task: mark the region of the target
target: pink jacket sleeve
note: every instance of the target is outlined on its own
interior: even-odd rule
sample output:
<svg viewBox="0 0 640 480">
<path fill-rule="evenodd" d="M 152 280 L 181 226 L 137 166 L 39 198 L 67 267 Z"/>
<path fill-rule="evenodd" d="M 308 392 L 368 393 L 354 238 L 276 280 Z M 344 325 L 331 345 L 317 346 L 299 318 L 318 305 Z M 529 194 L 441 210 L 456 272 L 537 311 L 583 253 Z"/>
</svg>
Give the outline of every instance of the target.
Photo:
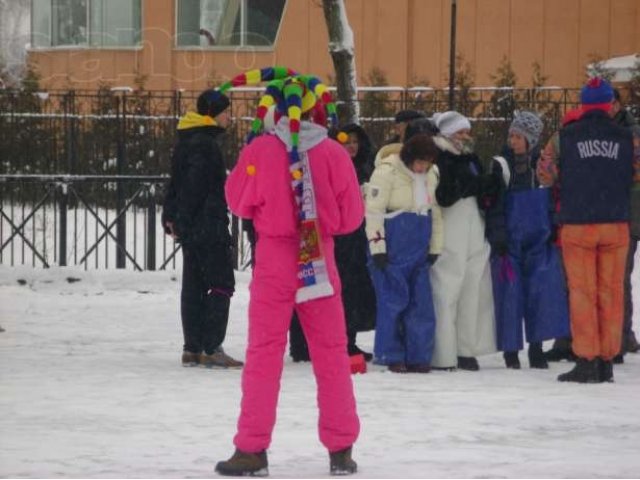
<svg viewBox="0 0 640 480">
<path fill-rule="evenodd" d="M 337 143 L 334 155 L 337 157 L 332 169 L 334 176 L 333 181 L 336 198 L 340 214 L 340 224 L 335 234 L 340 235 L 350 233 L 356 230 L 361 225 L 364 218 L 364 204 L 355 169 L 351 159 L 344 148 Z"/>
<path fill-rule="evenodd" d="M 225 186 L 226 199 L 230 210 L 236 215 L 242 218 L 253 219 L 255 209 L 259 202 L 258 199 L 255 173 L 256 169 L 254 158 L 254 150 L 250 145 L 243 148 L 236 165 L 228 176 Z"/>
</svg>

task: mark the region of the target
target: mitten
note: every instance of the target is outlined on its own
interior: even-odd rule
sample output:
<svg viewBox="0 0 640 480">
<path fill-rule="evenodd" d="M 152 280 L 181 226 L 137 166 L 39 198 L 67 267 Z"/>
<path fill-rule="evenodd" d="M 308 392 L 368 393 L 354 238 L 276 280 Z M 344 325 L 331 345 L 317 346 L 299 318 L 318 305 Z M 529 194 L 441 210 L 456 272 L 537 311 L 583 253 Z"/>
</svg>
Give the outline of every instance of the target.
<svg viewBox="0 0 640 480">
<path fill-rule="evenodd" d="M 492 253 L 493 253 L 498 256 L 503 256 L 507 254 L 508 252 L 508 246 L 507 242 L 503 241 L 496 241 L 498 242 L 494 242 L 491 246 Z"/>
<path fill-rule="evenodd" d="M 377 253 L 379 254 L 374 254 L 372 257 L 373 262 L 376 267 L 381 270 L 384 270 L 388 264 L 388 257 L 386 253 Z"/>
</svg>

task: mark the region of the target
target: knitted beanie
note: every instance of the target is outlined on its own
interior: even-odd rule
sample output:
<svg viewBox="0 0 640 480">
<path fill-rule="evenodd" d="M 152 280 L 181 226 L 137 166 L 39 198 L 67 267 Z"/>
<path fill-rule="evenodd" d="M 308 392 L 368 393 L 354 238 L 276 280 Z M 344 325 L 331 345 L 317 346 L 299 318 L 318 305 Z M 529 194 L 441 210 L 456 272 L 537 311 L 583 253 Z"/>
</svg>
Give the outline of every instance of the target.
<svg viewBox="0 0 640 480">
<path fill-rule="evenodd" d="M 228 97 L 218 90 L 209 89 L 200 94 L 197 100 L 197 110 L 200 115 L 207 115 L 213 117 L 217 116 L 229 107 L 230 101 Z"/>
<path fill-rule="evenodd" d="M 593 77 L 582 87 L 580 99 L 583 106 L 589 108 L 598 108 L 608 110 L 614 98 L 614 94 L 613 89 L 609 82 L 599 77 Z"/>
<path fill-rule="evenodd" d="M 467 129 L 471 129 L 470 121 L 463 115 L 455 111 L 448 111 L 443 113 L 436 113 L 432 118 L 436 126 L 442 135 L 446 137 L 450 137 L 461 130 Z"/>
<path fill-rule="evenodd" d="M 400 123 L 407 122 L 425 117 L 425 113 L 415 110 L 401 110 L 395 115 L 394 119 L 395 123 Z"/>
<path fill-rule="evenodd" d="M 509 128 L 509 133 L 514 132 L 518 133 L 526 138 L 528 145 L 530 149 L 534 147 L 538 144 L 543 128 L 543 123 L 539 117 L 535 113 L 528 111 L 521 111 L 516 115 Z"/>
</svg>

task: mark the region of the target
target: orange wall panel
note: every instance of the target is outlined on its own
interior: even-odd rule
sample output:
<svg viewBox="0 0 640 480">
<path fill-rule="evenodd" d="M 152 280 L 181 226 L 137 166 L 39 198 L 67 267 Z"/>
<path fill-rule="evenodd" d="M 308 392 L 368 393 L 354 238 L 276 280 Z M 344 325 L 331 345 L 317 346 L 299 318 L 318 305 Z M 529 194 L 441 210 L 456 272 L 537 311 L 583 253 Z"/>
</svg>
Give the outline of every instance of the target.
<svg viewBox="0 0 640 480">
<path fill-rule="evenodd" d="M 545 40 L 544 69 L 549 76 L 549 85 L 576 85 L 576 76 L 580 67 L 578 55 L 579 49 L 579 36 L 580 0 L 562 0 L 562 8 L 558 8 L 558 0 L 544 0 L 544 36 Z"/>
<path fill-rule="evenodd" d="M 629 52 L 640 51 L 640 2 L 637 0 L 617 0 L 611 4 L 610 29 L 610 55 L 615 56 L 629 54 Z"/>
<path fill-rule="evenodd" d="M 510 50 L 509 54 L 513 68 L 517 73 L 518 85 L 530 85 L 533 71 L 532 65 L 536 62 L 542 67 L 544 66 L 544 3 L 527 0 L 511 0 L 511 17 Z"/>
<path fill-rule="evenodd" d="M 176 0 L 143 0 L 143 26 L 142 45 L 138 48 L 115 50 L 87 49 L 55 49 L 30 51 L 29 56 L 41 75 L 43 88 L 96 88 L 100 82 L 115 85 L 132 85 L 136 76 L 146 79 L 144 84 L 147 89 L 199 89 L 229 78 L 242 70 L 277 64 L 316 74 L 325 80 L 333 75 L 333 65 L 328 49 L 328 35 L 321 4 L 318 0 L 288 0 L 274 50 L 175 48 Z M 584 80 L 585 68 L 592 54 L 604 57 L 629 54 L 640 51 L 640 0 L 458 0 L 457 31 L 457 52 L 474 68 L 476 86 L 488 86 L 504 55 L 508 56 L 522 86 L 530 85 L 533 61 L 538 61 L 550 85 L 576 87 Z M 432 86 L 446 86 L 449 66 L 451 0 L 345 0 L 349 20 L 354 34 L 358 83 L 364 85 L 374 67 L 381 69 L 390 85 L 409 85 L 418 80 L 427 79 Z"/>
<path fill-rule="evenodd" d="M 476 65 L 477 41 L 477 8 L 478 0 L 459 0 L 457 8 L 457 24 L 456 47 L 456 52 L 462 56 L 465 62 L 469 62 L 473 65 Z M 447 53 L 449 50 L 449 33 L 447 27 Z M 446 25 L 450 25 L 450 13 Z M 447 55 L 447 73 L 449 63 Z M 448 4 L 446 9 L 450 11 Z M 445 5 L 449 3 L 445 1 Z"/>
<path fill-rule="evenodd" d="M 413 16 L 408 20 L 413 23 L 412 34 L 409 42 L 413 45 L 407 75 L 407 83 L 411 84 L 418 80 L 427 80 L 430 85 L 438 85 L 443 77 L 444 71 L 443 65 L 448 53 L 443 56 L 442 42 L 448 46 L 448 41 L 443 42 L 443 33 L 448 31 L 441 22 L 443 6 L 442 0 L 411 0 L 413 4 Z"/>
<path fill-rule="evenodd" d="M 579 31 L 579 48 L 578 57 L 579 61 L 578 68 L 580 69 L 579 74 L 584 70 L 584 65 L 588 64 L 595 58 L 602 59 L 607 57 L 610 50 L 611 7 L 611 4 L 597 0 L 581 0 L 580 8 Z"/>
<path fill-rule="evenodd" d="M 488 85 L 492 83 L 491 76 L 495 74 L 497 68 L 504 57 L 509 57 L 511 28 L 510 19 L 510 3 L 503 0 L 482 0 L 477 3 L 476 18 L 476 37 L 475 41 L 476 49 L 476 82 L 480 85 Z"/>
</svg>

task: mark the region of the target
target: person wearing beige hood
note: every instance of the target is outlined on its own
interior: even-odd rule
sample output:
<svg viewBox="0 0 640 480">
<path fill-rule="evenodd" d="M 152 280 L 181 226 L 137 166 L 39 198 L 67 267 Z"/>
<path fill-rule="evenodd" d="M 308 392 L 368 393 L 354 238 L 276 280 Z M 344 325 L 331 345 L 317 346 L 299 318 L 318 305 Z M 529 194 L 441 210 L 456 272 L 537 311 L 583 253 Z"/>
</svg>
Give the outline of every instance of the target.
<svg viewBox="0 0 640 480">
<path fill-rule="evenodd" d="M 442 251 L 443 233 L 441 211 L 434 197 L 438 181 L 438 171 L 434 164 L 437 157 L 437 149 L 428 133 L 418 133 L 412 136 L 412 129 L 408 129 L 404 144 L 392 144 L 382 148 L 378 154 L 375 168 L 366 191 L 366 230 L 371 256 L 369 267 L 376 294 L 377 312 L 374 350 L 376 363 L 388 366 L 389 370 L 396 373 L 429 373 L 431 366 L 435 328 L 435 315 L 429 277 L 429 270 Z"/>
</svg>

